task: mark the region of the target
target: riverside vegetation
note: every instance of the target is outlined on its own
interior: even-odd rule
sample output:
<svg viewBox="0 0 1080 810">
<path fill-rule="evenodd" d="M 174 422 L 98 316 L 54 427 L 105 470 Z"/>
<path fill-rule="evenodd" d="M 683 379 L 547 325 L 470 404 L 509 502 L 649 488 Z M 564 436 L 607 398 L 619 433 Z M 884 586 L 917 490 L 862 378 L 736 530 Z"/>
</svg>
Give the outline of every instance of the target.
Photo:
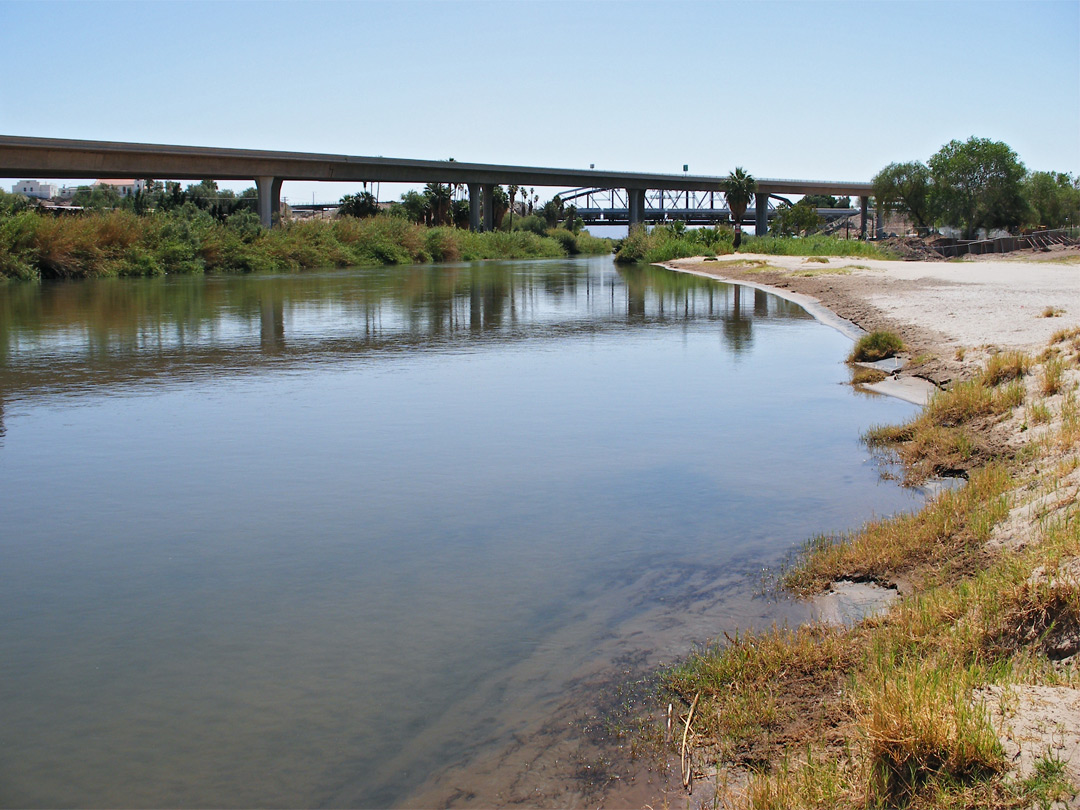
<svg viewBox="0 0 1080 810">
<path fill-rule="evenodd" d="M 737 252 L 776 255 L 821 256 L 847 256 L 882 259 L 894 258 L 890 253 L 873 243 L 818 234 L 800 238 L 744 236 L 737 250 L 734 245 L 735 231 L 725 226 L 690 229 L 681 220 L 649 230 L 642 227 L 632 229 L 628 235 L 616 244 L 616 261 L 622 263 L 654 263 L 696 256 L 714 256 L 732 254 Z"/>
<path fill-rule="evenodd" d="M 1053 745 L 1053 729 L 1032 754 L 1033 764 L 1025 774 L 1012 771 L 1002 743 L 1026 691 L 1048 686 L 1080 686 L 1080 402 L 1080 328 L 1059 331 L 1038 359 L 1016 352 L 993 354 L 977 375 L 935 395 L 925 410 L 906 425 L 873 429 L 866 438 L 870 446 L 896 455 L 910 482 L 933 475 L 960 475 L 966 482 L 931 499 L 920 512 L 873 521 L 851 534 L 813 539 L 777 585 L 798 596 L 820 595 L 839 579 L 869 582 L 900 590 L 902 597 L 886 612 L 849 627 L 822 624 L 748 632 L 700 652 L 664 673 L 665 700 L 682 707 L 673 742 L 684 763 L 684 782 L 707 778 L 723 790 L 735 773 L 746 776 L 741 788 L 729 790 L 724 807 L 770 808 L 897 807 L 926 808 L 1044 808 L 1077 794 Z"/>
<path fill-rule="evenodd" d="M 483 259 L 556 258 L 570 255 L 610 253 L 611 241 L 560 228 L 545 228 L 541 234 L 529 229 L 476 233 L 451 226 L 425 226 L 394 216 L 291 222 L 274 229 L 262 228 L 255 213 L 241 208 L 220 218 L 190 203 L 168 211 L 137 212 L 124 210 L 89 212 L 77 216 L 55 217 L 28 207 L 21 198 L 0 192 L 0 279 L 76 278 L 267 271 L 289 271 L 332 266 L 413 264 Z"/>
</svg>

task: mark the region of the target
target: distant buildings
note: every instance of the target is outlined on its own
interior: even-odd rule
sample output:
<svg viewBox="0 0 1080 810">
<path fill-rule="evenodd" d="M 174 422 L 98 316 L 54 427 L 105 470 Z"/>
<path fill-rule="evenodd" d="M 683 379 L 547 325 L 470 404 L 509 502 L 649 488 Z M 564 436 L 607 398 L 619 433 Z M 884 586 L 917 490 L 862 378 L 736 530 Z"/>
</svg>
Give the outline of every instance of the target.
<svg viewBox="0 0 1080 810">
<path fill-rule="evenodd" d="M 122 179 L 106 179 L 104 180 L 98 180 L 92 185 L 95 187 L 109 187 L 116 191 L 120 197 L 124 197 L 131 196 L 144 190 L 146 184 L 146 180 Z"/>
<path fill-rule="evenodd" d="M 34 180 L 23 180 L 16 184 L 12 188 L 12 193 L 40 199 L 50 199 L 58 195 L 59 190 L 57 185 L 49 183 L 44 183 Z"/>
<path fill-rule="evenodd" d="M 66 186 L 62 188 L 52 183 L 48 183 L 35 180 L 24 180 L 12 186 L 12 193 L 45 200 L 57 198 L 62 199 L 71 199 L 77 191 L 77 187 Z M 141 179 L 104 179 L 95 181 L 90 188 L 105 187 L 113 189 L 122 198 L 134 195 L 145 190 L 146 181 Z"/>
</svg>

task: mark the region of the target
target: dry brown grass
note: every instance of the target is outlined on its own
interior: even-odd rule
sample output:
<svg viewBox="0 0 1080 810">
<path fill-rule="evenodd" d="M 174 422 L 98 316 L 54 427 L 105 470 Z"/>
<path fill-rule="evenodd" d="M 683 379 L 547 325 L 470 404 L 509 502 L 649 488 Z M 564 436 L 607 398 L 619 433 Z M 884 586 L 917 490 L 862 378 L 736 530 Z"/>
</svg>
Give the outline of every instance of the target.
<svg viewBox="0 0 1080 810">
<path fill-rule="evenodd" d="M 1040 512 L 1031 543 L 1013 548 L 986 544 L 1014 500 L 1055 493 L 1056 482 L 1080 468 L 1080 406 L 1074 391 L 1068 391 L 1055 411 L 1040 401 L 1027 405 L 1028 418 L 1051 427 L 1016 460 L 998 461 L 973 469 L 965 486 L 939 495 L 918 513 L 872 522 L 852 534 L 812 541 L 797 566 L 787 573 L 783 584 L 797 593 L 814 594 L 840 578 L 888 583 L 900 578 L 915 590 L 884 615 L 848 628 L 814 626 L 747 634 L 700 654 L 668 674 L 667 686 L 687 702 L 700 699 L 691 737 L 702 759 L 753 766 L 746 792 L 732 806 L 755 808 L 864 808 L 869 807 L 1026 809 L 1072 795 L 1058 765 L 1049 759 L 1027 780 L 1011 778 L 993 725 L 975 690 L 982 685 L 1064 679 L 1080 684 L 1080 670 L 1059 667 L 1058 659 L 1080 652 L 1080 506 L 1067 487 L 1052 510 Z M 1023 401 L 1023 377 L 1030 364 L 1006 356 L 929 413 L 959 423 L 949 426 L 922 421 L 877 431 L 887 441 L 911 443 L 933 430 L 969 430 L 982 440 L 996 418 Z"/>
<path fill-rule="evenodd" d="M 1042 394 L 1050 396 L 1060 393 L 1063 389 L 1065 364 L 1060 357 L 1049 358 L 1043 365 L 1041 385 L 1040 389 Z"/>
<path fill-rule="evenodd" d="M 1002 465 L 992 465 L 976 471 L 966 486 L 943 492 L 918 512 L 872 521 L 854 533 L 816 538 L 808 544 L 799 563 L 784 576 L 782 584 L 789 591 L 803 595 L 818 593 L 831 582 L 842 578 L 891 585 L 899 579 L 921 579 L 947 565 L 962 565 L 965 553 L 974 552 L 985 542 L 993 525 L 1007 515 L 1008 507 L 1003 495 L 1010 485 L 1010 477 Z"/>
<path fill-rule="evenodd" d="M 1032 362 L 1029 356 L 1022 352 L 1010 351 L 996 354 L 990 357 L 980 377 L 986 385 L 995 386 L 1025 376 L 1031 368 Z"/>
</svg>

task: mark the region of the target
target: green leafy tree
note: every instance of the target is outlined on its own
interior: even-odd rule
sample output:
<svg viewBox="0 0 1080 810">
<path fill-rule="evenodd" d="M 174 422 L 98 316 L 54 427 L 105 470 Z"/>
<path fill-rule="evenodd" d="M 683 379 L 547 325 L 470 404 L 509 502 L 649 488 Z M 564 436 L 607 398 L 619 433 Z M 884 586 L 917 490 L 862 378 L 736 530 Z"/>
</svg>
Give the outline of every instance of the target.
<svg viewBox="0 0 1080 810">
<path fill-rule="evenodd" d="M 186 199 L 192 202 L 199 208 L 208 211 L 222 194 L 216 181 L 211 179 L 205 179 L 196 184 L 189 184 L 185 190 Z"/>
<path fill-rule="evenodd" d="M 930 205 L 931 179 L 930 170 L 922 162 L 915 161 L 906 163 L 892 163 L 880 171 L 873 179 L 874 197 L 889 208 L 902 212 L 911 218 L 918 227 L 927 228 L 931 225 L 932 219 Z"/>
<path fill-rule="evenodd" d="M 237 210 L 246 210 L 258 213 L 258 192 L 257 187 L 250 187 L 245 189 L 238 195 L 237 202 Z"/>
<path fill-rule="evenodd" d="M 943 146 L 928 162 L 932 180 L 931 208 L 938 212 L 939 221 L 961 228 L 965 238 L 974 238 L 979 228 L 1017 227 L 1025 220 L 1025 204 L 1021 191 L 1025 170 L 1014 151 L 1005 143 L 972 137 L 965 142 L 954 140 Z"/>
<path fill-rule="evenodd" d="M 574 204 L 565 207 L 566 216 L 566 220 L 564 224 L 565 229 L 576 234 L 580 233 L 584 225 L 584 220 L 577 215 L 577 208 Z"/>
<path fill-rule="evenodd" d="M 338 215 L 360 218 L 367 218 L 375 216 L 379 211 L 379 207 L 374 195 L 369 192 L 364 191 L 351 195 L 346 195 L 341 198 L 341 205 L 338 211 Z"/>
<path fill-rule="evenodd" d="M 785 236 L 798 236 L 808 233 L 821 225 L 823 220 L 816 210 L 815 206 L 804 199 L 794 205 L 782 204 L 773 220 L 772 227 L 778 234 Z"/>
<path fill-rule="evenodd" d="M 741 243 L 741 224 L 747 208 L 754 199 L 757 189 L 756 180 L 741 167 L 737 167 L 721 185 L 721 190 L 725 195 L 735 228 L 734 247 L 738 248 Z"/>
<path fill-rule="evenodd" d="M 564 205 L 560 195 L 556 194 L 552 199 L 545 203 L 540 212 L 546 223 L 549 228 L 555 227 L 564 215 Z"/>
<path fill-rule="evenodd" d="M 805 195 L 801 201 L 814 208 L 835 208 L 839 207 L 837 197 L 829 195 Z"/>
<path fill-rule="evenodd" d="M 1028 208 L 1028 225 L 1038 228 L 1055 229 L 1080 224 L 1080 181 L 1065 173 L 1043 172 L 1033 172 L 1026 177 L 1023 184 L 1023 195 Z"/>
<path fill-rule="evenodd" d="M 428 196 L 414 190 L 410 190 L 402 194 L 400 206 L 408 220 L 417 224 L 422 224 L 429 220 L 431 215 L 431 201 Z"/>
<path fill-rule="evenodd" d="M 114 187 L 103 185 L 94 186 L 80 186 L 77 190 L 72 201 L 74 205 L 97 210 L 113 209 L 121 206 L 121 197 Z"/>
<path fill-rule="evenodd" d="M 467 230 L 470 226 L 470 201 L 466 198 L 462 198 L 453 201 L 451 208 L 452 220 L 455 227 Z"/>
<path fill-rule="evenodd" d="M 0 217 L 11 216 L 36 207 L 36 203 L 26 196 L 19 194 L 12 194 L 0 190 Z"/>
</svg>

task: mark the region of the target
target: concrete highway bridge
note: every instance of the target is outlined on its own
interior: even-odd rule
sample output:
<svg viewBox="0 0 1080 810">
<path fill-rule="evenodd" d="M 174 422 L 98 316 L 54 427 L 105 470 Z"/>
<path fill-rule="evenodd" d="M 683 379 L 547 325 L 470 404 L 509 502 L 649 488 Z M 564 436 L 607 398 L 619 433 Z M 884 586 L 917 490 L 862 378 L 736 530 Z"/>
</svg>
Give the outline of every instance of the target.
<svg viewBox="0 0 1080 810">
<path fill-rule="evenodd" d="M 622 190 L 626 199 L 626 224 L 635 225 L 647 221 L 646 194 L 650 191 L 685 192 L 718 192 L 725 177 L 698 175 L 628 172 L 503 165 L 328 154 L 6 136 L 0 135 L 0 176 L 53 179 L 80 178 L 148 178 L 197 181 L 204 179 L 244 181 L 254 180 L 259 194 L 258 209 L 263 225 L 270 226 L 279 210 L 282 181 L 449 183 L 467 185 L 470 193 L 470 226 L 476 230 L 491 230 L 494 224 L 492 191 L 495 185 L 517 184 L 523 186 Z M 861 197 L 862 233 L 865 229 L 867 197 L 873 192 L 870 183 L 757 178 L 758 191 L 754 220 L 759 234 L 767 231 L 769 195 L 781 194 L 815 194 Z"/>
</svg>

